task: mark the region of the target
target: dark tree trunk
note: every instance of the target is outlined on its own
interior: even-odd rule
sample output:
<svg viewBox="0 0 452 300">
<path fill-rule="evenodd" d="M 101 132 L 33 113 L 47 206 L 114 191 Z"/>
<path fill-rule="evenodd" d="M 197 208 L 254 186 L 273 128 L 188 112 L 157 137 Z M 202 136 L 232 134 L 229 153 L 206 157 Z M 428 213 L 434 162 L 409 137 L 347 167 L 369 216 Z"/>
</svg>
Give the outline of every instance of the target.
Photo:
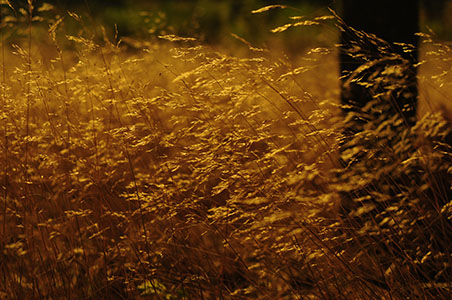
<svg viewBox="0 0 452 300">
<path fill-rule="evenodd" d="M 341 34 L 340 65 L 342 77 L 342 91 L 341 96 L 342 104 L 346 105 L 345 111 L 359 111 L 371 101 L 379 97 L 378 95 L 386 93 L 385 100 L 390 102 L 391 106 L 388 117 L 392 114 L 398 114 L 403 118 L 405 125 L 412 126 L 416 118 L 416 109 L 418 92 L 417 87 L 417 71 L 415 65 L 418 58 L 417 44 L 418 39 L 415 33 L 419 31 L 419 2 L 415 0 L 384 0 L 374 1 L 352 0 L 343 0 L 343 13 L 342 17 L 346 25 L 358 30 L 375 35 L 389 44 L 380 43 L 377 39 L 367 39 L 358 33 L 345 26 Z M 397 76 L 393 76 L 393 80 L 396 87 L 392 93 L 388 93 L 391 82 L 387 80 L 382 84 L 378 77 L 387 74 L 388 67 L 399 65 Z M 357 68 L 366 63 L 370 66 L 359 74 Z M 398 43 L 414 45 L 409 51 L 403 51 L 408 48 Z"/>
<path fill-rule="evenodd" d="M 341 33 L 339 62 L 342 76 L 341 97 L 345 119 L 344 138 L 341 142 L 340 161 L 347 168 L 340 176 L 346 184 L 363 173 L 383 169 L 405 154 L 400 152 L 408 138 L 412 138 L 409 131 L 416 121 L 416 111 L 418 92 L 417 83 L 418 39 L 416 34 L 419 30 L 419 0 L 384 0 L 374 1 L 352 0 L 342 0 L 343 7 L 342 18 L 345 23 L 339 22 Z M 342 206 L 344 215 L 360 206 L 354 199 L 370 196 L 368 192 L 378 190 L 378 182 L 373 182 L 362 186 L 358 186 L 343 194 Z M 397 193 L 396 187 L 402 184 L 397 182 L 384 193 L 393 196 Z"/>
</svg>

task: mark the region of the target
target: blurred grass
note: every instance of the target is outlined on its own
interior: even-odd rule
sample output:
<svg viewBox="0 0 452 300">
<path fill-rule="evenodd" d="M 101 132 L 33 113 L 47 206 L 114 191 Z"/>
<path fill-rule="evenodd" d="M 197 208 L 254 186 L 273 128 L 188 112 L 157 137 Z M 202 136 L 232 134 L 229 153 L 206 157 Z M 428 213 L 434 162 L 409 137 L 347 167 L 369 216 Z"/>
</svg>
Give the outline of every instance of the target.
<svg viewBox="0 0 452 300">
<path fill-rule="evenodd" d="M 336 41 L 335 33 L 331 32 L 331 27 L 300 27 L 277 34 L 270 33 L 272 29 L 286 23 L 291 17 L 302 16 L 309 18 L 323 15 L 328 13 L 327 6 L 340 11 L 340 2 L 334 4 L 327 1 L 276 1 L 276 3 L 289 6 L 289 9 L 275 9 L 262 14 L 252 14 L 252 11 L 268 4 L 264 1 L 256 0 L 241 2 L 226 0 L 213 1 L 204 0 L 190 1 L 175 0 L 171 1 L 117 1 L 113 3 L 104 3 L 100 1 L 84 2 L 70 2 L 58 1 L 59 5 L 47 12 L 36 10 L 35 15 L 42 16 L 43 26 L 47 27 L 46 23 L 52 19 L 55 14 L 65 16 L 67 10 L 74 12 L 83 17 L 85 28 L 91 28 L 93 36 L 100 36 L 103 29 L 110 40 L 115 37 L 142 40 L 152 40 L 160 35 L 173 34 L 197 38 L 206 43 L 232 49 L 238 48 L 239 44 L 236 39 L 230 37 L 232 33 L 248 41 L 257 47 L 262 47 L 276 44 L 287 53 L 291 55 L 300 55 L 310 47 L 332 47 Z M 422 12 L 421 20 L 421 31 L 433 30 L 437 40 L 450 39 L 452 31 L 447 17 L 440 19 L 441 15 L 447 16 L 452 7 L 449 2 L 445 7 L 443 13 L 437 13 L 434 18 L 431 13 Z M 15 33 L 12 37 L 17 41 L 17 37 L 26 35 L 25 22 L 21 8 L 26 7 L 26 3 L 18 4 L 11 2 L 16 6 L 16 10 L 13 14 L 6 4 L 2 6 L 6 18 L 3 22 L 9 23 L 9 28 L 14 25 L 15 30 L 9 30 L 4 37 L 8 40 L 8 35 Z M 66 18 L 64 25 L 68 34 L 75 35 L 79 34 L 80 26 L 71 18 Z M 41 20 L 36 19 L 36 24 Z"/>
<path fill-rule="evenodd" d="M 99 23 L 111 29 L 118 25 L 120 35 L 132 36 L 145 38 L 149 32 L 154 33 L 185 35 L 193 37 L 198 37 L 210 43 L 221 42 L 225 36 L 232 32 L 254 43 L 262 42 L 268 38 L 269 30 L 280 25 L 293 16 L 302 16 L 313 17 L 326 14 L 326 6 L 340 11 L 340 2 L 336 3 L 329 1 L 275 1 L 271 3 L 267 1 L 255 0 L 240 2 L 227 0 L 211 1 L 206 0 L 188 1 L 174 0 L 172 1 L 127 1 L 114 5 L 100 5 L 93 1 L 89 8 L 90 14 L 99 19 Z M 443 12 L 423 12 L 421 17 L 422 29 L 431 28 L 440 39 L 450 39 L 451 31 L 447 12 L 451 10 L 451 2 L 446 2 Z M 299 44 L 304 45 L 306 41 L 314 42 L 318 41 L 331 42 L 326 39 L 317 39 L 318 31 L 308 30 L 289 35 Z M 278 4 L 290 6 L 292 9 L 272 10 L 266 14 L 258 15 L 251 15 L 252 11 L 269 4 Z M 87 10 L 86 5 L 81 2 L 77 5 L 73 4 L 69 7 L 79 13 Z M 299 39 L 302 35 L 307 35 L 304 41 Z M 142 16 L 147 16 L 143 20 Z"/>
<path fill-rule="evenodd" d="M 240 52 L 232 44 L 208 45 L 201 39 L 173 36 L 166 25 L 151 38 L 125 40 L 130 46 L 121 45 L 113 33 L 105 32 L 88 17 L 65 14 L 62 22 L 50 10 L 32 25 L 18 15 L 7 27 L 2 45 L 0 99 L 1 144 L 0 183 L 0 251 L 1 265 L 0 298 L 13 299 L 391 299 L 451 299 L 450 219 L 452 214 L 449 195 L 451 166 L 449 113 L 434 106 L 449 99 L 452 49 L 426 35 L 422 51 L 420 81 L 425 115 L 415 128 L 405 130 L 397 137 L 390 128 L 398 121 L 370 122 L 363 132 L 354 136 L 350 157 L 366 157 L 351 168 L 339 164 L 339 151 L 344 123 L 338 102 L 340 88 L 335 47 L 317 47 L 290 58 L 281 51 L 252 47 L 240 41 Z M 343 192 L 357 193 L 348 215 L 339 214 Z M 320 22 L 331 37 L 338 35 L 330 21 Z M 270 46 L 285 50 L 284 42 Z M 230 48 L 241 55 L 230 55 Z"/>
<path fill-rule="evenodd" d="M 35 14 L 43 17 L 44 24 L 57 14 L 65 17 L 67 9 L 83 17 L 83 21 L 86 27 L 99 32 L 102 25 L 110 39 L 115 36 L 133 38 L 141 40 L 152 39 L 159 35 L 170 34 L 194 37 L 211 44 L 219 44 L 225 47 L 232 43 L 231 48 L 235 48 L 234 39 L 230 39 L 230 34 L 234 33 L 259 47 L 271 40 L 270 30 L 287 21 L 290 16 L 303 15 L 310 17 L 326 13 L 326 8 L 307 2 L 298 2 L 289 9 L 283 9 L 273 10 L 265 14 L 254 15 L 250 12 L 264 6 L 263 2 L 257 0 L 242 2 L 200 0 L 195 2 L 189 1 L 164 1 L 158 2 L 136 1 L 127 1 L 120 5 L 104 5 L 93 2 L 86 5 L 82 2 L 65 6 L 56 6 L 49 13 L 36 10 Z M 317 28 L 313 29 L 282 33 L 284 38 L 278 40 L 285 42 L 284 47 L 291 51 L 300 51 L 300 47 L 314 43 L 321 45 L 331 45 L 331 38 Z M 23 10 L 17 8 L 14 14 L 6 5 L 2 5 L 6 15 L 10 16 L 6 21 L 14 24 L 17 28 L 16 33 L 20 36 L 26 23 L 23 19 Z M 79 28 L 74 20 L 67 18 L 64 23 L 67 33 L 74 35 L 78 34 Z M 36 24 L 40 20 L 36 19 Z"/>
</svg>

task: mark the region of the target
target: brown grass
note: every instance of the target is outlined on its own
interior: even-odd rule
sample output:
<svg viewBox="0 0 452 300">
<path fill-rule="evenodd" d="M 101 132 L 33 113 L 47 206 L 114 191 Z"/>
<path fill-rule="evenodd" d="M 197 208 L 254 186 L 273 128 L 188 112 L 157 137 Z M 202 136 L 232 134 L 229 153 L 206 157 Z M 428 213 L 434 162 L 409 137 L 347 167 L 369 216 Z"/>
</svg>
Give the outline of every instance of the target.
<svg viewBox="0 0 452 300">
<path fill-rule="evenodd" d="M 352 142 L 361 159 L 351 168 L 340 165 L 338 152 L 344 123 L 338 103 L 339 88 L 335 50 L 315 49 L 295 62 L 254 48 L 242 59 L 205 46 L 195 40 L 166 36 L 159 42 L 142 42 L 143 51 L 131 53 L 115 41 L 88 38 L 90 30 L 83 27 L 80 36 L 65 37 L 62 23 L 51 28 L 48 42 L 36 43 L 33 26 L 29 41 L 19 42 L 13 47 L 3 42 L 1 98 L 0 229 L 0 298 L 9 299 L 451 299 L 451 285 L 450 124 L 435 108 L 450 96 L 450 47 L 430 42 L 426 45 L 420 80 L 423 117 L 415 128 L 404 130 L 396 140 L 390 128 L 372 122 Z M 339 213 L 344 193 L 355 195 L 345 213 Z"/>
</svg>

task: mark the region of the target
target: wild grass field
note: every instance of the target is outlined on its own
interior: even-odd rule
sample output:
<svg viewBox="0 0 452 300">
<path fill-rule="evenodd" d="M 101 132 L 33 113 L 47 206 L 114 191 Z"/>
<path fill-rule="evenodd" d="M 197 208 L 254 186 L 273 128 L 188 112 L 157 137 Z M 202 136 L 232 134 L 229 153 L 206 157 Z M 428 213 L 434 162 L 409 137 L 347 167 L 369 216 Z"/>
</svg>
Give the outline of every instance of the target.
<svg viewBox="0 0 452 300">
<path fill-rule="evenodd" d="M 124 42 L 104 36 L 101 29 L 85 28 L 81 17 L 73 12 L 66 16 L 81 24 L 78 35 L 66 34 L 63 19 L 49 19 L 50 27 L 35 26 L 30 17 L 24 19 L 24 35 L 15 41 L 7 34 L 8 26 L 2 28 L 0 109 L 0 188 L 0 299 L 448 299 L 452 298 L 451 155 L 450 113 L 452 49 L 425 34 L 421 48 L 419 120 L 414 128 L 394 129 L 401 120 L 384 116 L 384 103 L 379 107 L 381 119 L 369 121 L 363 130 L 345 142 L 343 132 L 346 122 L 339 104 L 340 88 L 336 48 L 317 48 L 290 58 L 279 52 L 246 45 L 237 56 L 192 38 L 163 35 L 157 40 L 135 41 L 133 49 Z M 343 160 L 339 149 L 344 142 L 350 144 Z M 377 85 L 381 76 L 391 76 L 391 69 L 375 78 Z"/>
</svg>

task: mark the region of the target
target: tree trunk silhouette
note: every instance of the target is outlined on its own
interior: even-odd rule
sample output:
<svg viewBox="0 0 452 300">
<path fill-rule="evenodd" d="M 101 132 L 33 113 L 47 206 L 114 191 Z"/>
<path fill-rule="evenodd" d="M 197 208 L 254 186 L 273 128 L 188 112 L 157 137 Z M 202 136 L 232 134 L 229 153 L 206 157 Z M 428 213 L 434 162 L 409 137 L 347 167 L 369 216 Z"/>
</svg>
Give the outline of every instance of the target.
<svg viewBox="0 0 452 300">
<path fill-rule="evenodd" d="M 385 93 L 386 101 L 390 102 L 391 109 L 385 112 L 389 117 L 394 114 L 399 114 L 403 119 L 406 126 L 412 126 L 415 122 L 418 91 L 417 86 L 417 70 L 415 65 L 418 60 L 418 52 L 417 47 L 418 39 L 415 33 L 419 31 L 419 1 L 413 0 L 381 0 L 377 1 L 343 0 L 343 12 L 342 17 L 346 25 L 341 33 L 340 66 L 342 77 L 342 87 L 341 98 L 345 113 L 352 111 L 358 112 L 370 102 Z M 386 80 L 382 85 L 381 77 L 388 73 L 389 68 L 397 65 L 400 67 L 394 69 L 396 74 L 392 77 L 394 82 Z M 378 39 L 369 39 L 346 26 L 374 35 L 388 43 L 380 43 Z M 359 126 L 354 129 L 352 125 L 349 129 L 353 132 L 359 131 Z M 369 65 L 362 71 L 357 68 L 365 64 Z M 401 43 L 413 45 L 410 49 Z M 392 92 L 389 90 L 391 86 L 396 86 Z"/>
<path fill-rule="evenodd" d="M 401 153 L 402 147 L 410 136 L 407 131 L 416 123 L 416 111 L 418 92 L 417 84 L 418 38 L 415 34 L 419 31 L 419 0 L 381 0 L 377 1 L 343 0 L 342 23 L 339 19 L 339 26 L 341 30 L 339 57 L 341 76 L 341 100 L 345 117 L 344 136 L 340 148 L 340 162 L 346 168 L 338 177 L 346 184 L 353 179 L 369 173 L 370 170 L 380 170 L 395 164 L 405 153 Z M 386 189 L 385 194 L 392 196 L 397 195 L 397 187 L 410 184 L 396 183 L 392 185 L 384 184 L 376 180 L 351 187 L 342 193 L 341 213 L 345 216 L 364 204 L 354 200 L 368 196 L 371 191 L 378 190 L 380 185 Z M 409 178 L 409 182 L 418 180 Z M 394 177 L 394 181 L 400 180 Z"/>
</svg>

